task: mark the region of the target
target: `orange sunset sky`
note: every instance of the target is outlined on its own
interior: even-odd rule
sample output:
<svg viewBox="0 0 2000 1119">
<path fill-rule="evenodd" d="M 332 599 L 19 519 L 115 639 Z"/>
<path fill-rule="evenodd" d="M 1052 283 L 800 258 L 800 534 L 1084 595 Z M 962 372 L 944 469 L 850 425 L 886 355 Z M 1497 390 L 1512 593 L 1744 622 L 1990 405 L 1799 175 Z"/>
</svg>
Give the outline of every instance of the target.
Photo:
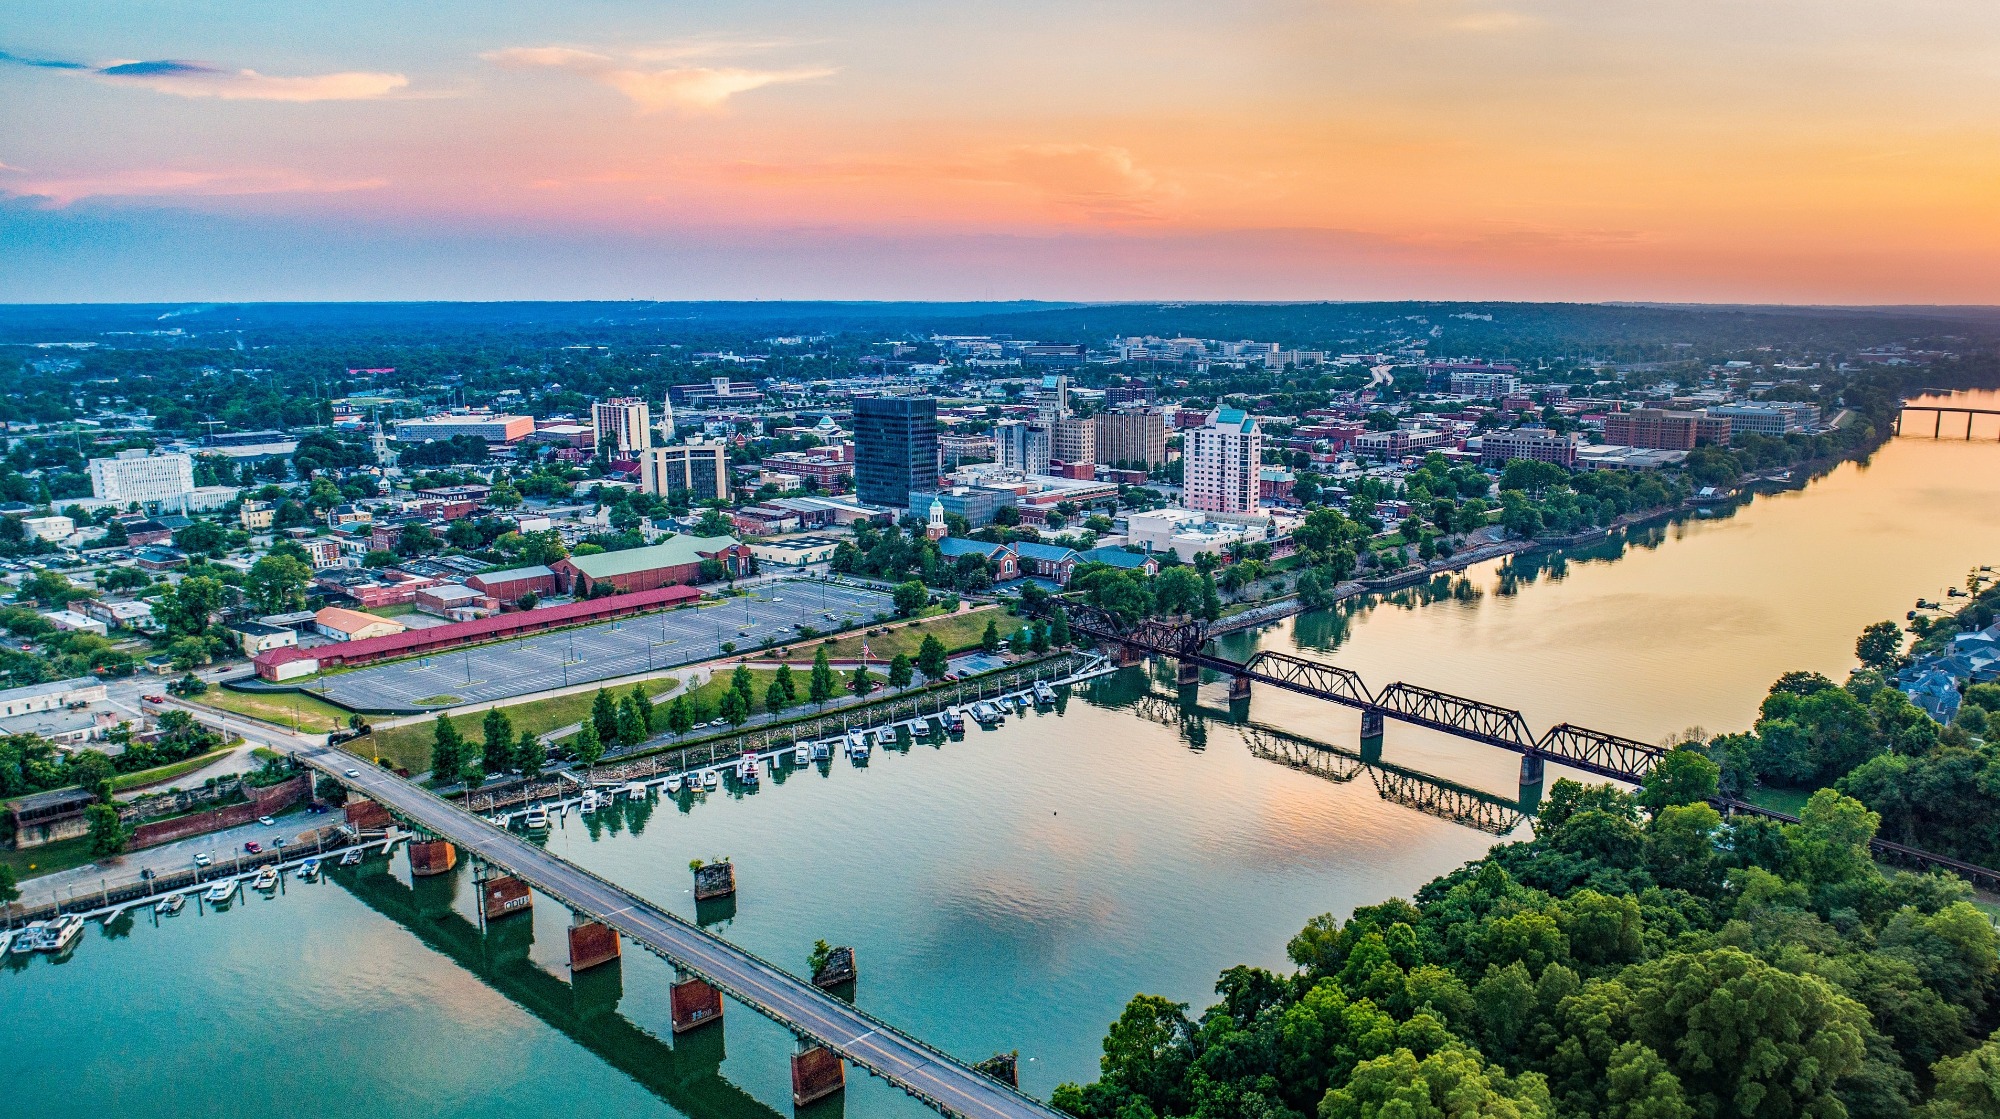
<svg viewBox="0 0 2000 1119">
<path fill-rule="evenodd" d="M 2000 302 L 2000 5 L 1970 0 L 1657 0 L 1644 4 L 1543 0 L 1246 0 L 1236 3 L 572 3 L 235 3 L 15 0 L 0 17 L 0 300 L 313 298 L 1494 298 L 1885 303 Z"/>
</svg>

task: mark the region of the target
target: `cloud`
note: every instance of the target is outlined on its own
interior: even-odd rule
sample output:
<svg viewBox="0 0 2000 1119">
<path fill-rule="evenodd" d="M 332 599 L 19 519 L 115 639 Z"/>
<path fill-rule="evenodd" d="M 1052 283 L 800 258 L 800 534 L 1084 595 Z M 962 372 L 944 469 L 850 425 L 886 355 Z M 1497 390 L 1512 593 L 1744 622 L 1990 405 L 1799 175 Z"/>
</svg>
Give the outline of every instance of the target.
<svg viewBox="0 0 2000 1119">
<path fill-rule="evenodd" d="M 133 86 L 182 97 L 293 102 L 378 99 L 400 91 L 410 83 L 402 74 L 352 71 L 294 77 L 263 74 L 253 69 L 232 69 L 205 62 L 173 59 L 117 61 L 99 65 L 63 60 L 32 58 L 0 52 L 0 63 L 84 74 L 111 84 Z"/>
<path fill-rule="evenodd" d="M 327 194 L 376 189 L 388 185 L 385 179 L 321 179 L 294 170 L 278 168 L 209 171 L 146 168 L 87 175 L 37 177 L 19 168 L 4 169 L 22 177 L 10 179 L 0 193 L 10 197 L 41 197 L 63 207 L 88 197 L 215 197 L 278 194 Z"/>
<path fill-rule="evenodd" d="M 742 49 L 742 45 L 703 44 L 696 46 L 659 49 L 631 53 L 623 59 L 596 51 L 558 46 L 512 48 L 484 53 L 482 59 L 511 70 L 556 69 L 584 76 L 618 91 L 647 112 L 675 109 L 687 112 L 715 111 L 735 95 L 771 85 L 828 77 L 837 71 L 829 68 L 753 69 L 734 67 L 680 66 L 649 70 L 636 63 L 694 57 L 732 49 Z"/>
</svg>

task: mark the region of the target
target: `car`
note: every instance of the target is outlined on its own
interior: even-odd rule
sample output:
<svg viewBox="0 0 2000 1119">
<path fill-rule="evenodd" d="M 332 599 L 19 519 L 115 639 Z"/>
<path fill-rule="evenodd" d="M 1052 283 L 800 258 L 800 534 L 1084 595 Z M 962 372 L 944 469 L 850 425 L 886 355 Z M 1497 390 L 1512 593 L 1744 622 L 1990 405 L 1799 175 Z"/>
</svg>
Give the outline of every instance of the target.
<svg viewBox="0 0 2000 1119">
<path fill-rule="evenodd" d="M 266 815 L 258 817 L 258 823 L 263 826 L 275 826 L 275 819 Z"/>
<path fill-rule="evenodd" d="M 256 854 L 261 853 L 263 849 L 261 844 L 254 840 L 245 842 L 244 847 L 245 852 L 251 854 Z"/>
<path fill-rule="evenodd" d="M 194 856 L 194 862 L 197 867 L 206 867 L 212 865 L 212 858 L 210 854 L 204 852 L 198 853 Z"/>
<path fill-rule="evenodd" d="M 359 777 L 359 770 L 349 768 L 345 771 L 344 776 L 351 779 Z"/>
<path fill-rule="evenodd" d="M 164 704 L 166 701 L 166 696 L 158 694 L 150 694 L 142 697 L 146 702 L 154 704 Z"/>
</svg>

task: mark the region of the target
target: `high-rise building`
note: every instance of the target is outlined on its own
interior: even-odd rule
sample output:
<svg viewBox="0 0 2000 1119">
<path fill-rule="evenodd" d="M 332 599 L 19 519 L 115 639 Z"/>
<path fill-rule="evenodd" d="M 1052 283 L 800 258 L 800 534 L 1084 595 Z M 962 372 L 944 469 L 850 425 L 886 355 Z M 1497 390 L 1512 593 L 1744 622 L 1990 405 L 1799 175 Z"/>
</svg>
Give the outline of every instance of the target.
<svg viewBox="0 0 2000 1119">
<path fill-rule="evenodd" d="M 1612 413 L 1606 417 L 1604 430 L 1606 442 L 1615 445 L 1654 449 L 1689 450 L 1697 445 L 1699 428 L 1706 417 L 1698 413 L 1648 408 L 1640 408 L 1627 412 Z"/>
<path fill-rule="evenodd" d="M 1050 457 L 1069 465 L 1089 465 L 1097 462 L 1096 435 L 1097 430 L 1095 418 L 1066 416 L 1054 421 L 1050 426 Z"/>
<path fill-rule="evenodd" d="M 853 421 L 856 450 L 856 495 L 863 503 L 907 509 L 912 492 L 935 491 L 938 481 L 938 459 L 936 401 L 934 397 L 866 397 L 855 399 Z"/>
<path fill-rule="evenodd" d="M 1023 474 L 1045 474 L 1049 473 L 1051 454 L 1050 434 L 1047 427 L 1037 422 L 1012 421 L 997 424 L 993 430 L 996 462 L 1007 470 Z"/>
<path fill-rule="evenodd" d="M 1260 506 L 1260 477 L 1262 433 L 1255 420 L 1239 409 L 1222 408 L 1211 414 L 1204 426 L 1187 430 L 1183 502 L 1187 508 L 1210 512 L 1239 513 L 1254 512 Z"/>
<path fill-rule="evenodd" d="M 88 470 L 95 499 L 121 503 L 159 504 L 166 507 L 180 508 L 194 489 L 191 456 L 179 453 L 150 455 L 143 449 L 119 451 L 115 457 L 89 460 Z"/>
<path fill-rule="evenodd" d="M 1096 416 L 1096 461 L 1116 466 L 1122 464 L 1138 464 L 1139 469 L 1149 469 L 1165 461 L 1165 416 L 1157 410 L 1103 412 Z"/>
<path fill-rule="evenodd" d="M 642 492 L 670 498 L 677 494 L 686 494 L 690 502 L 730 498 L 726 446 L 721 442 L 650 447 L 638 452 Z"/>
<path fill-rule="evenodd" d="M 596 447 L 604 453 L 615 457 L 644 451 L 651 446 L 650 408 L 645 401 L 633 398 L 614 398 L 592 404 L 592 419 Z"/>
<path fill-rule="evenodd" d="M 1489 431 L 1482 436 L 1482 466 L 1504 466 L 1507 462 L 1517 459 L 1555 463 L 1567 467 L 1575 466 L 1578 438 L 1575 433 L 1557 433 L 1546 428 L 1524 427 L 1518 429 Z"/>
<path fill-rule="evenodd" d="M 1045 375 L 1042 380 L 1042 388 L 1037 397 L 1037 418 L 1045 424 L 1053 425 L 1056 421 L 1070 414 L 1068 396 L 1069 378 L 1062 375 Z"/>
</svg>

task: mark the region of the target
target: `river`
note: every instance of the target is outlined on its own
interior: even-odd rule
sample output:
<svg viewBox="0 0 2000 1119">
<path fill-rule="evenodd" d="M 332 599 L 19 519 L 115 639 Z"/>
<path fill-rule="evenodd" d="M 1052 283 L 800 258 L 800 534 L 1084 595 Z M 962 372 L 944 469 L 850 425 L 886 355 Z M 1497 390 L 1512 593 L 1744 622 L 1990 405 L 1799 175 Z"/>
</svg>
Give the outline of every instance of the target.
<svg viewBox="0 0 2000 1119">
<path fill-rule="evenodd" d="M 1217 970 L 1238 962 L 1284 967 L 1284 943 L 1308 917 L 1407 893 L 1519 827 L 1516 757 L 1391 723 L 1380 769 L 1297 770 L 1253 754 L 1240 727 L 1177 707 L 1170 689 L 1136 669 L 1077 691 L 1057 712 L 1014 718 L 1002 729 L 790 776 L 750 794 L 633 807 L 589 829 L 570 818 L 550 847 L 800 972 L 815 938 L 856 947 L 861 1005 L 968 1060 L 1018 1048 L 1024 1089 L 1044 1098 L 1057 1081 L 1092 1077 L 1103 1027 L 1138 990 L 1205 1006 Z M 551 901 L 482 933 L 472 919 L 470 874 L 411 882 L 401 859 L 353 874 L 158 921 L 149 912 L 90 929 L 68 960 L 8 957 L 0 985 L 12 1076 L 0 1116 L 204 1115 L 262 1119 L 306 1110 L 328 1118 L 569 1112 L 723 1118 L 790 1114 L 786 1032 L 733 1004 L 722 1027 L 669 1039 L 665 964 L 636 954 L 571 986 L 564 978 L 564 915 Z M 1384 601 L 1306 616 L 1229 640 L 1238 655 L 1255 643 L 1317 651 L 1381 684 L 1400 678 L 1520 708 L 1536 729 L 1563 719 L 1652 741 L 1697 723 L 1713 732 L 1746 726 L 1771 679 L 1793 667 L 1843 673 L 1859 629 L 1961 582 L 1970 566 L 2000 563 L 2000 447 L 1905 437 L 1796 491 L 1760 497 L 1727 515 L 1689 519 L 1597 550 L 1477 565 L 1454 596 L 1416 608 Z M 1352 749 L 1359 734 L 1353 713 L 1262 690 L 1249 703 L 1253 721 Z M 845 1096 L 810 1109 L 814 1115 L 915 1116 L 926 1112 L 890 1087 L 856 1073 Z M 722 855 L 736 861 L 741 893 L 727 910 L 695 909 L 686 862 Z M 1220 685 L 1208 684 L 1199 703 L 1226 707 Z M 1259 749 L 1284 749 L 1281 735 L 1262 734 Z"/>
</svg>

